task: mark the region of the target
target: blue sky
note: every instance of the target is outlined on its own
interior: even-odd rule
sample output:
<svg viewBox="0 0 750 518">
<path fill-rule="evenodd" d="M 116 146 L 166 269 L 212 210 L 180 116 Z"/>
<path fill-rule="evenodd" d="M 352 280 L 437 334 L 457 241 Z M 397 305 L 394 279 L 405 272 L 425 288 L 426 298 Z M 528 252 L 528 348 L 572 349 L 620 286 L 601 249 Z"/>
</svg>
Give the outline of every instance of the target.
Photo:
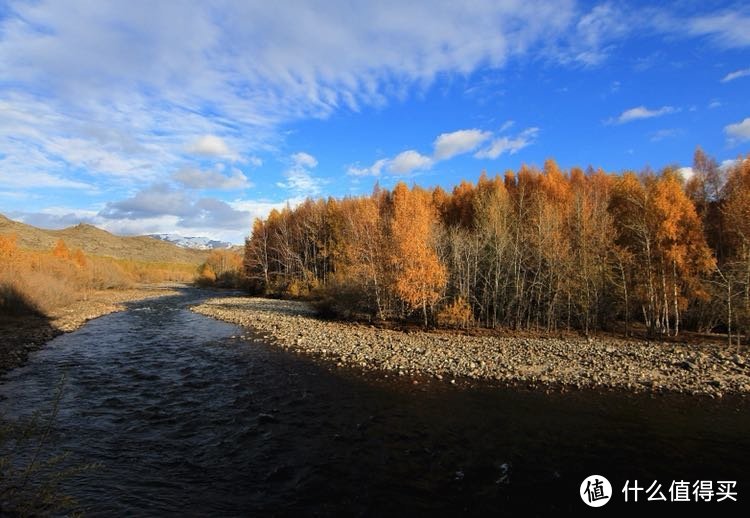
<svg viewBox="0 0 750 518">
<path fill-rule="evenodd" d="M 449 187 L 464 179 L 475 180 L 483 170 L 493 174 L 554 157 L 562 167 L 593 165 L 614 172 L 670 165 L 689 166 L 697 144 L 722 162 L 750 152 L 750 11 L 747 2 L 637 2 L 456 1 L 198 2 L 100 2 L 45 1 L 0 3 L 0 213 L 52 229 L 86 221 L 121 234 L 168 232 L 241 242 L 255 217 L 307 197 L 369 193 L 376 181 L 388 188 L 400 180 Z"/>
</svg>

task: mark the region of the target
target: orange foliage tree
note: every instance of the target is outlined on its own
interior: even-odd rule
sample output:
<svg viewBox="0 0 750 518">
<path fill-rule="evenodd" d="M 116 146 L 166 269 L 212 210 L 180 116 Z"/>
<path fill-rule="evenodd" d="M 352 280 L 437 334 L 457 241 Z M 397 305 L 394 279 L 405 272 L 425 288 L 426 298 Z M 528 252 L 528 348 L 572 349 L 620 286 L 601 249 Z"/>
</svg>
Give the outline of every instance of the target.
<svg viewBox="0 0 750 518">
<path fill-rule="evenodd" d="M 395 290 L 398 296 L 412 310 L 421 308 L 425 325 L 427 325 L 429 313 L 440 297 L 446 281 L 446 270 L 440 262 L 433 246 L 434 228 L 437 222 L 437 215 L 429 192 L 417 187 L 411 190 L 401 181 L 394 189 L 392 197 L 393 212 L 390 233 L 393 244 L 393 254 L 391 260 L 395 273 Z"/>
</svg>

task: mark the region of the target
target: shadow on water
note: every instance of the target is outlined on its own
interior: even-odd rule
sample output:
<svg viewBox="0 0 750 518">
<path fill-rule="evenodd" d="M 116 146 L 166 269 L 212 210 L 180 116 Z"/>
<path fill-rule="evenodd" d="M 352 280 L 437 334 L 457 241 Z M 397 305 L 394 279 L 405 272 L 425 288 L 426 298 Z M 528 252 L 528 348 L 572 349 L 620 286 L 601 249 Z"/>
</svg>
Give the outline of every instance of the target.
<svg viewBox="0 0 750 518">
<path fill-rule="evenodd" d="M 713 401 L 671 395 L 657 396 L 590 392 L 556 393 L 492 387 L 458 388 L 441 382 L 414 384 L 335 369 L 258 342 L 245 330 L 189 312 L 186 307 L 208 296 L 203 290 L 184 289 L 179 296 L 132 304 L 129 311 L 95 319 L 77 332 L 61 336 L 30 358 L 29 364 L 6 375 L 0 386 L 0 412 L 18 418 L 48 403 L 61 370 L 68 370 L 68 382 L 54 431 L 56 447 L 86 462 L 102 462 L 103 468 L 69 482 L 65 490 L 82 501 L 83 510 L 96 514 L 183 514 L 242 515 L 250 513 L 381 516 L 390 514 L 429 513 L 496 514 L 511 510 L 534 514 L 588 511 L 578 496 L 580 482 L 591 473 L 607 476 L 615 489 L 612 506 L 623 499 L 619 492 L 626 480 L 638 479 L 641 485 L 657 480 L 667 489 L 672 480 L 737 480 L 740 499 L 746 496 L 750 458 L 750 405 L 744 400 Z M 714 501 L 717 511 L 736 510 Z"/>
</svg>

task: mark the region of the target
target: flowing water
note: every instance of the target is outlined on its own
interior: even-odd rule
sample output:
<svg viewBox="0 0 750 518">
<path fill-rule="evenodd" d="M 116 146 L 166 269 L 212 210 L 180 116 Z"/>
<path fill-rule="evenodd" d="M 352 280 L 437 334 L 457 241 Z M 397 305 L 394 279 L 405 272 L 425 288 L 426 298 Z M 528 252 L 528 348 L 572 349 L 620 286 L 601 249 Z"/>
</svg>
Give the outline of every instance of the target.
<svg viewBox="0 0 750 518">
<path fill-rule="evenodd" d="M 129 310 L 96 319 L 78 331 L 60 336 L 30 358 L 28 364 L 0 378 L 0 415 L 16 420 L 50 408 L 61 374 L 68 375 L 47 453 L 69 452 L 71 461 L 100 463 L 100 468 L 66 479 L 62 489 L 80 502 L 82 511 L 92 515 L 350 515 L 373 516 L 454 512 L 465 514 L 499 515 L 508 510 L 538 513 L 587 510 L 579 496 L 580 481 L 592 473 L 606 476 L 614 487 L 613 505 L 623 500 L 620 490 L 627 479 L 647 486 L 657 479 L 666 491 L 672 480 L 736 480 L 739 503 L 704 503 L 712 513 L 735 510 L 750 497 L 750 404 L 740 399 L 717 401 L 669 395 L 654 396 L 586 391 L 546 394 L 542 391 L 489 387 L 459 387 L 442 382 L 419 383 L 340 370 L 240 336 L 247 331 L 186 310 L 209 294 L 188 288 L 179 296 L 132 304 Z M 666 504 L 638 503 L 643 510 Z"/>
</svg>

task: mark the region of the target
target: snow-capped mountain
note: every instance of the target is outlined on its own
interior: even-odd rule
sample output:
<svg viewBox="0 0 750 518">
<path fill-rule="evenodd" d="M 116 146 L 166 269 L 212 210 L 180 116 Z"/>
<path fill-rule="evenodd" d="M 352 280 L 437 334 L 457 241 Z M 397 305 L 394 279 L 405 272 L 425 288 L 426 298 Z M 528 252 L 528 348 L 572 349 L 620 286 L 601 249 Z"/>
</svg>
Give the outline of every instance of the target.
<svg viewBox="0 0 750 518">
<path fill-rule="evenodd" d="M 150 234 L 149 237 L 169 242 L 181 247 L 201 250 L 222 249 L 229 248 L 234 246 L 230 243 L 211 239 L 207 237 L 189 237 L 172 234 Z"/>
</svg>

